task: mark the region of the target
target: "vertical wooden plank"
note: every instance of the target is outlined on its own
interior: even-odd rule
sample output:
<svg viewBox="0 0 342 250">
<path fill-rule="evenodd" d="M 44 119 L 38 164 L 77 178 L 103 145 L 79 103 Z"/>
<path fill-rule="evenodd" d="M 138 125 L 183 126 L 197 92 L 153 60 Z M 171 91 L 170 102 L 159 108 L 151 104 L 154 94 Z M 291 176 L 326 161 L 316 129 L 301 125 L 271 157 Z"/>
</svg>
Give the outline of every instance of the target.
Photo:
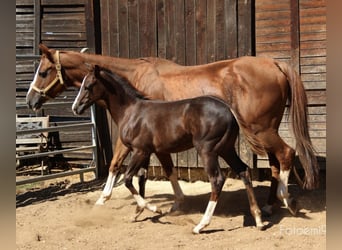
<svg viewBox="0 0 342 250">
<path fill-rule="evenodd" d="M 299 26 L 299 0 L 290 0 L 291 20 L 291 64 L 300 74 L 300 52 L 299 47 L 300 49 L 299 33 L 300 35 Z"/>
<path fill-rule="evenodd" d="M 101 9 L 101 24 L 102 46 L 102 54 L 112 56 L 118 56 L 119 52 L 118 45 L 119 45 L 118 26 L 118 2 L 116 1 L 104 0 L 100 1 Z"/>
<path fill-rule="evenodd" d="M 252 33 L 251 26 L 252 28 L 251 17 L 251 0 L 238 0 L 238 56 L 252 55 Z"/>
<path fill-rule="evenodd" d="M 165 1 L 165 18 L 167 26 L 166 37 L 166 58 L 173 61 L 176 61 L 175 32 L 175 24 L 174 26 L 175 20 L 175 7 L 174 0 L 169 0 Z"/>
<path fill-rule="evenodd" d="M 161 58 L 166 58 L 166 32 L 167 26 L 165 18 L 165 0 L 157 0 L 156 5 L 157 3 L 157 41 L 158 39 L 157 48 L 157 56 Z"/>
<path fill-rule="evenodd" d="M 98 177 L 106 177 L 108 174 L 108 168 L 110 163 L 113 156 L 113 152 L 109 126 L 110 128 L 111 118 L 108 118 L 106 110 L 96 104 L 95 109 L 95 120 L 97 127 L 98 134 L 97 135 L 97 159 Z M 95 13 L 94 6 L 94 0 L 86 0 L 85 5 L 86 22 L 87 40 L 87 44 L 90 49 L 93 53 L 96 51 L 95 46 L 96 46 L 95 31 L 95 21 L 94 17 Z"/>
<path fill-rule="evenodd" d="M 215 18 L 216 20 L 215 25 L 216 29 L 215 34 L 216 34 L 215 43 L 215 60 L 222 60 L 226 58 L 225 55 L 225 21 L 224 4 L 225 2 L 221 0 L 216 0 Z"/>
<path fill-rule="evenodd" d="M 185 30 L 184 9 L 184 1 L 182 0 L 175 0 L 175 50 L 176 62 L 182 65 L 186 64 L 185 63 Z"/>
<path fill-rule="evenodd" d="M 108 1 L 110 0 L 104 0 L 100 1 L 101 21 L 101 40 L 102 54 L 104 55 L 108 55 L 110 54 L 109 43 L 110 36 L 109 29 L 109 12 Z"/>
<path fill-rule="evenodd" d="M 128 17 L 129 37 L 129 57 L 132 58 L 138 58 L 139 56 L 139 34 L 138 13 L 138 4 L 137 0 L 129 0 L 128 3 Z"/>
<path fill-rule="evenodd" d="M 195 18 L 195 0 L 188 0 L 186 1 L 185 2 L 185 42 L 186 40 L 185 49 L 185 54 L 186 52 L 185 60 L 185 64 L 188 65 L 195 65 L 196 63 L 196 47 Z"/>
<path fill-rule="evenodd" d="M 156 21 L 155 14 L 156 16 L 155 5 L 154 0 L 146 0 L 144 1 L 139 1 L 139 44 L 140 56 L 156 56 L 156 32 L 155 34 L 156 28 Z"/>
<path fill-rule="evenodd" d="M 237 0 L 225 0 L 225 7 L 224 5 L 226 19 L 225 17 L 225 32 L 226 40 L 225 44 L 226 44 L 225 50 L 226 58 L 236 58 L 238 54 L 237 37 L 238 36 L 237 31 Z"/>
<path fill-rule="evenodd" d="M 207 1 L 207 24 L 206 22 L 207 30 L 206 28 L 207 49 L 206 54 L 207 52 L 207 62 L 211 62 L 215 61 L 215 57 L 216 37 L 216 21 L 215 17 L 216 5 L 216 1 L 214 0 L 212 1 Z"/>
<path fill-rule="evenodd" d="M 41 4 L 40 0 L 34 0 L 34 7 L 33 5 L 34 11 L 34 35 L 33 50 L 33 54 L 38 55 L 39 55 L 39 46 L 38 46 L 41 41 L 41 32 L 40 34 L 41 28 Z M 35 69 L 37 65 L 35 65 Z M 35 63 L 38 64 L 38 62 Z"/>
<path fill-rule="evenodd" d="M 91 53 L 94 53 L 95 51 L 95 38 L 94 13 L 94 9 L 93 0 L 86 0 L 85 3 L 85 12 L 86 30 L 87 42 L 87 46 Z"/>
<path fill-rule="evenodd" d="M 119 31 L 118 12 L 118 1 L 109 1 L 108 10 L 109 8 L 108 16 L 109 14 L 109 30 L 106 32 L 109 32 L 109 50 L 110 54 L 109 55 L 118 57 L 119 55 L 119 34 L 118 29 Z"/>
<path fill-rule="evenodd" d="M 207 46 L 206 41 L 207 41 L 206 37 L 206 33 L 207 29 L 206 24 L 207 15 L 206 10 L 207 10 L 206 6 L 207 1 L 205 0 L 196 0 L 196 48 L 197 46 L 196 55 L 196 64 L 203 64 L 207 63 L 207 55 L 206 57 Z"/>
<path fill-rule="evenodd" d="M 118 3 L 118 26 L 119 32 L 118 30 L 119 38 L 119 56 L 128 58 L 129 56 L 129 50 L 128 23 L 128 11 L 127 0 L 119 0 Z"/>
</svg>

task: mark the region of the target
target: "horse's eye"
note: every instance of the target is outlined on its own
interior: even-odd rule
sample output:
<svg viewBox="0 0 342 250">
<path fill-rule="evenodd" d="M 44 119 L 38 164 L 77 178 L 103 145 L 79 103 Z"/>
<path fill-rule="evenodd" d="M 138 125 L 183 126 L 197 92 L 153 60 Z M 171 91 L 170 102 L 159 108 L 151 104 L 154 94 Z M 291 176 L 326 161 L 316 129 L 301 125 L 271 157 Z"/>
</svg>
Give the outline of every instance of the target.
<svg viewBox="0 0 342 250">
<path fill-rule="evenodd" d="M 45 78 L 47 76 L 47 72 L 45 71 L 43 72 L 39 72 L 39 76 L 43 78 Z"/>
<path fill-rule="evenodd" d="M 38 73 L 40 77 L 44 78 L 47 77 L 47 76 L 49 69 L 46 70 L 42 72 L 40 72 Z"/>
<path fill-rule="evenodd" d="M 93 84 L 91 84 L 86 86 L 85 85 L 85 90 L 90 91 L 92 90 L 93 86 Z"/>
</svg>

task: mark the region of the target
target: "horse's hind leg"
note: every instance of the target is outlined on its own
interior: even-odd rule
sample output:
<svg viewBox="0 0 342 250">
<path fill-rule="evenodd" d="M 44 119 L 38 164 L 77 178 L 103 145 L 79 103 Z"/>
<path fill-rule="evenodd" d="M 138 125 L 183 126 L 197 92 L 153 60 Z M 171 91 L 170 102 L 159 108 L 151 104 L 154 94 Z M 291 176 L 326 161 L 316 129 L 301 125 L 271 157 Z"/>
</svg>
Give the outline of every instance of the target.
<svg viewBox="0 0 342 250">
<path fill-rule="evenodd" d="M 288 180 L 290 173 L 291 169 L 293 165 L 295 155 L 295 151 L 289 146 L 280 138 L 278 134 L 272 133 L 265 133 L 262 138 L 266 149 L 269 153 L 268 153 L 270 165 L 272 173 L 271 186 L 267 204 L 263 209 L 263 211 L 270 214 L 273 211 L 271 210 L 277 199 L 281 200 L 293 215 L 295 215 L 297 211 L 296 202 L 295 200 L 289 197 L 288 188 Z"/>
<path fill-rule="evenodd" d="M 251 214 L 252 214 L 254 218 L 256 223 L 256 227 L 261 230 L 264 230 L 265 228 L 261 218 L 261 212 L 257 204 L 257 203 L 254 192 L 251 179 L 249 174 L 248 169 L 247 170 L 239 173 L 239 175 L 241 179 L 245 185 L 247 192 L 248 199 L 249 201 Z"/>
<path fill-rule="evenodd" d="M 174 167 L 172 159 L 170 154 L 156 154 L 156 155 L 162 166 L 167 176 L 171 183 L 174 193 L 175 197 L 175 201 L 170 211 L 172 212 L 174 211 L 178 211 L 180 208 L 181 203 L 184 201 L 184 195 L 182 190 L 179 184 L 177 176 L 176 171 L 174 171 Z"/>
<path fill-rule="evenodd" d="M 280 163 L 279 181 L 277 189 L 277 196 L 279 200 L 283 201 L 285 207 L 289 209 L 289 210 L 292 215 L 296 215 L 297 211 L 297 205 L 296 201 L 292 198 L 290 198 L 290 196 L 288 192 L 288 181 L 291 169 L 292 169 L 293 164 L 295 155 L 295 151 L 290 147 L 286 145 L 286 146 L 283 150 L 276 152 L 276 156 Z"/>
<path fill-rule="evenodd" d="M 121 167 L 124 160 L 127 156 L 130 151 L 129 150 L 126 146 L 125 147 L 119 138 L 118 138 L 116 142 L 115 151 L 109 168 L 109 172 L 105 186 L 103 190 L 99 199 L 97 200 L 96 205 L 103 205 L 106 201 L 110 199 L 115 181 L 116 174 L 118 173 Z"/>
<path fill-rule="evenodd" d="M 200 155 L 202 159 L 204 166 L 206 172 L 207 172 L 211 186 L 212 191 L 211 194 L 210 199 L 204 214 L 199 224 L 193 229 L 193 233 L 198 234 L 207 226 L 209 225 L 212 217 L 219 197 L 222 190 L 223 185 L 225 181 L 225 178 L 221 171 L 216 153 L 205 153 L 201 152 Z"/>
<path fill-rule="evenodd" d="M 265 227 L 262 222 L 261 216 L 261 212 L 257 203 L 255 196 L 251 179 L 248 170 L 248 166 L 240 159 L 235 150 L 235 149 L 223 153 L 225 154 L 221 156 L 229 165 L 239 176 L 244 184 L 246 188 L 248 198 L 250 206 L 250 211 L 255 220 L 257 228 L 261 230 L 263 230 Z"/>
</svg>

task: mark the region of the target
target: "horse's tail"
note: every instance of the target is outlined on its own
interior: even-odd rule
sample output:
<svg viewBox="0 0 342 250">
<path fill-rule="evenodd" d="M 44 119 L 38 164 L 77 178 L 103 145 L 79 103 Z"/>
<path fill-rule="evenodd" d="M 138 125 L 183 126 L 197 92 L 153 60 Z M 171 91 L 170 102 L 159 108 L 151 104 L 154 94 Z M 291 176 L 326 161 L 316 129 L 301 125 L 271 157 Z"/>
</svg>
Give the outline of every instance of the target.
<svg viewBox="0 0 342 250">
<path fill-rule="evenodd" d="M 305 172 L 305 177 L 304 181 L 303 188 L 308 189 L 313 189 L 318 187 L 319 183 L 319 167 L 312 143 L 309 134 L 307 112 L 307 98 L 303 83 L 302 82 L 298 73 L 291 67 L 287 63 L 281 62 L 276 62 L 276 64 L 280 70 L 284 73 L 287 78 L 290 88 L 291 95 L 289 95 L 289 113 L 291 120 L 293 132 L 296 140 L 296 150 L 298 153 L 299 158 Z"/>
</svg>

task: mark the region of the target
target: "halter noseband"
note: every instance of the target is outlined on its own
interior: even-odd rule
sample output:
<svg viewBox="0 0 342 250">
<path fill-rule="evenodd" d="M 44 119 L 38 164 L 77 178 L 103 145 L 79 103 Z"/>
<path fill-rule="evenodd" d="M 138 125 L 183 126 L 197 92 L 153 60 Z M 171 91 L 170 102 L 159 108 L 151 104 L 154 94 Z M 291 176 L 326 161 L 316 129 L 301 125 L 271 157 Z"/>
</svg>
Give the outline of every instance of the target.
<svg viewBox="0 0 342 250">
<path fill-rule="evenodd" d="M 55 67 L 57 72 L 56 75 L 55 79 L 51 81 L 51 83 L 46 87 L 42 89 L 40 89 L 37 87 L 33 85 L 32 88 L 33 90 L 37 91 L 40 95 L 44 97 L 47 97 L 52 98 L 46 93 L 59 81 L 61 85 L 64 85 L 64 81 L 62 77 L 61 67 L 59 55 L 59 51 L 57 49 L 56 54 L 56 65 Z"/>
</svg>

